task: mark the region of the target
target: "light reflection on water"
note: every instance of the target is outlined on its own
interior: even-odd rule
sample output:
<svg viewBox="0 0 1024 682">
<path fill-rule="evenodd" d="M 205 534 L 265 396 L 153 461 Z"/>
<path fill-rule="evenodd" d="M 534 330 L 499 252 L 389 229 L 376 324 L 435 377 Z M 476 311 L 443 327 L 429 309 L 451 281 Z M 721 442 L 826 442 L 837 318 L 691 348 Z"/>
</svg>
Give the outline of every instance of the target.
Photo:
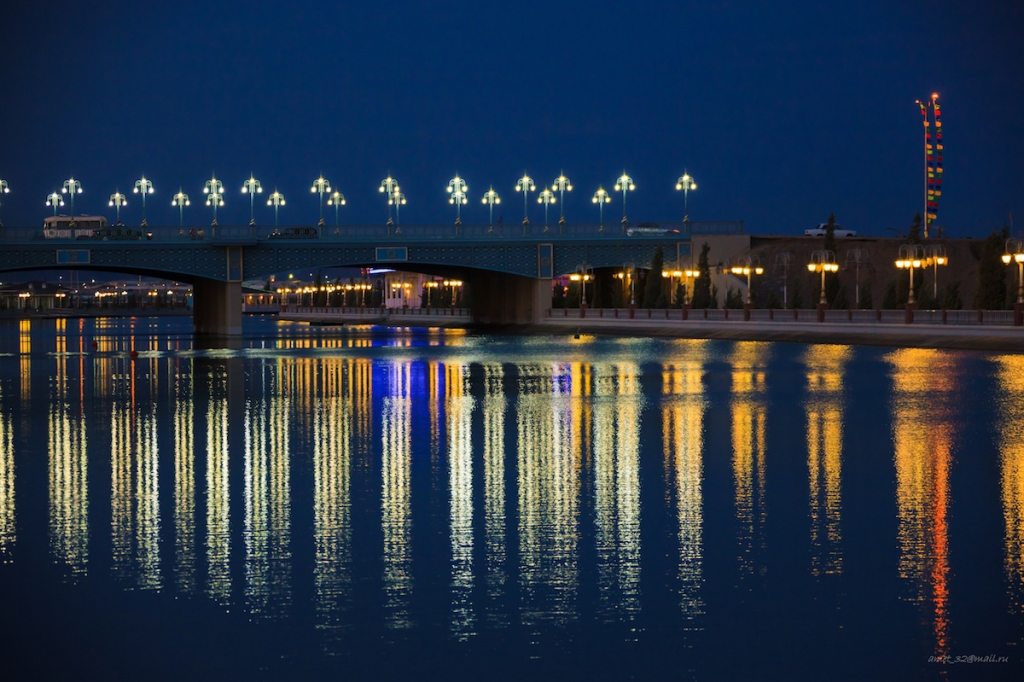
<svg viewBox="0 0 1024 682">
<path fill-rule="evenodd" d="M 846 346 L 787 347 L 768 343 L 696 341 L 598 343 L 592 359 L 573 346 L 515 357 L 464 334 L 397 339 L 286 337 L 238 352 L 198 353 L 158 335 L 101 338 L 91 355 L 85 337 L 61 321 L 54 344 L 41 349 L 30 322 L 23 321 L 0 384 L 0 562 L 18 563 L 24 539 L 25 464 L 35 440 L 46 443 L 46 522 L 48 555 L 73 583 L 108 565 L 119 587 L 195 595 L 269 623 L 301 617 L 307 607 L 323 651 L 336 654 L 369 621 L 391 634 L 442 624 L 451 642 L 473 641 L 489 631 L 521 629 L 531 646 L 559 633 L 622 625 L 626 641 L 638 640 L 665 601 L 673 614 L 662 630 L 707 633 L 728 589 L 748 594 L 766 589 L 763 577 L 795 544 L 774 529 L 788 513 L 801 554 L 786 559 L 816 585 L 852 580 L 857 491 L 847 481 L 852 460 L 872 455 L 851 449 L 852 430 L 890 432 L 878 456 L 895 486 L 870 504 L 890 507 L 886 537 L 898 560 L 884 568 L 920 622 L 916 637 L 936 654 L 955 653 L 959 622 L 954 602 L 956 537 L 950 530 L 964 363 L 992 366 L 1001 519 L 999 556 L 1011 613 L 1021 613 L 1024 594 L 1024 360 L 1018 356 L 971 357 L 933 350 L 866 351 Z M 888 425 L 858 418 L 855 386 L 866 366 L 878 373 L 868 401 L 887 404 Z M 785 429 L 795 429 L 796 453 L 775 446 Z M 799 400 L 773 403 L 781 385 Z M 133 342 L 145 355 L 133 361 L 126 355 Z M 710 566 L 729 568 L 720 579 Z"/>
</svg>

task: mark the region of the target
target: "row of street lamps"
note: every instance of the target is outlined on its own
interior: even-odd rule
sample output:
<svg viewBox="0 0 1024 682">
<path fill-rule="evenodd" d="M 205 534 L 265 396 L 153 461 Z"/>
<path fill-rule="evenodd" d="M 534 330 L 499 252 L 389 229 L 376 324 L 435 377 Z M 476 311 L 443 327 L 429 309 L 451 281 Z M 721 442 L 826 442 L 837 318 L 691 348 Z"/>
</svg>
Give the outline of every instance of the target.
<svg viewBox="0 0 1024 682">
<path fill-rule="evenodd" d="M 548 224 L 548 210 L 551 204 L 560 204 L 559 224 L 564 224 L 564 193 L 574 190 L 570 180 L 562 172 L 549 188 L 543 188 L 538 194 L 537 202 L 544 206 L 544 224 Z M 319 225 L 324 226 L 323 207 L 326 194 L 327 205 L 335 207 L 335 224 L 339 223 L 338 207 L 347 204 L 344 195 L 338 191 L 333 191 L 329 181 L 320 175 L 312 184 L 311 192 L 319 195 Z M 391 207 L 395 209 L 394 223 L 399 223 L 399 207 L 407 203 L 396 179 L 389 175 L 380 183 L 379 192 L 386 194 L 388 209 L 388 225 L 392 224 Z M 60 194 L 55 191 L 46 197 L 46 205 L 53 207 L 55 217 L 58 207 L 65 206 L 62 194 L 70 196 L 72 223 L 75 215 L 74 196 L 83 192 L 81 182 L 73 177 L 65 181 Z M 456 206 L 456 225 L 461 225 L 461 206 L 468 204 L 468 186 L 464 179 L 456 175 L 448 184 L 449 203 Z M 224 206 L 224 184 L 214 176 L 206 182 L 202 193 L 206 196 L 206 205 L 212 208 L 213 225 L 217 225 L 217 208 Z M 255 225 L 255 196 L 263 192 L 262 183 L 251 174 L 242 184 L 241 192 L 250 197 L 250 225 Z M 537 185 L 529 175 L 525 174 L 515 184 L 515 191 L 523 193 L 524 207 L 523 225 L 529 225 L 529 193 L 536 191 Z M 622 223 L 628 223 L 626 209 L 627 193 L 636 189 L 633 179 L 624 172 L 614 184 L 614 191 L 622 193 L 623 208 Z M 146 195 L 155 193 L 153 183 L 144 176 L 136 181 L 133 193 L 142 195 L 142 226 L 147 226 L 146 213 Z M 676 184 L 676 189 L 684 192 L 684 222 L 688 222 L 688 192 L 698 187 L 692 177 L 685 171 Z M 493 226 L 493 207 L 502 201 L 492 186 L 483 194 L 482 203 L 489 207 L 489 224 Z M 602 225 L 604 205 L 611 202 L 611 194 L 600 185 L 591 200 L 599 206 L 599 218 Z M 180 187 L 170 205 L 179 208 L 179 220 L 183 226 L 183 208 L 190 205 L 189 197 Z M 117 190 L 110 198 L 109 205 L 115 207 L 118 225 L 120 223 L 120 209 L 127 204 L 127 197 Z M 284 195 L 275 190 L 266 204 L 275 208 L 275 225 L 277 224 L 279 207 L 285 205 Z M 0 180 L 0 193 L 9 193 L 7 180 Z"/>
</svg>

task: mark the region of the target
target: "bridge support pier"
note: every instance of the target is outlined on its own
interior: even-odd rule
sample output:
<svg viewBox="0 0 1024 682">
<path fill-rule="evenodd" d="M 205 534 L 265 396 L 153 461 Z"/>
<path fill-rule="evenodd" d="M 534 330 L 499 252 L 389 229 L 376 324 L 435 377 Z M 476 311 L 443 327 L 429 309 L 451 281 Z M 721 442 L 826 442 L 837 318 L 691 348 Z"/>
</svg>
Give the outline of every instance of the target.
<svg viewBox="0 0 1024 682">
<path fill-rule="evenodd" d="M 197 336 L 222 337 L 233 337 L 242 335 L 242 298 L 240 282 L 226 282 L 198 277 L 193 283 L 193 315 L 194 331 Z"/>
<path fill-rule="evenodd" d="M 504 273 L 484 271 L 475 271 L 471 276 L 470 281 L 472 296 L 472 314 L 476 323 L 484 325 L 499 325 L 532 324 L 540 322 L 551 306 L 552 279 L 538 279 Z"/>
</svg>

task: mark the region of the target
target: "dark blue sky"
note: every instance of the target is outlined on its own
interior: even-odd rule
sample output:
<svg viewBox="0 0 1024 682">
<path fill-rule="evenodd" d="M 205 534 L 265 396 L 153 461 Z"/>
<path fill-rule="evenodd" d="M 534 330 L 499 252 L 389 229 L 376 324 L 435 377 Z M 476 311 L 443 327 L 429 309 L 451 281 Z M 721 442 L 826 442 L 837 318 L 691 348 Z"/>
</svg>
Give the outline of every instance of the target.
<svg viewBox="0 0 1024 682">
<path fill-rule="evenodd" d="M 348 198 L 342 223 L 384 222 L 387 208 L 377 186 L 390 169 L 410 202 L 402 211 L 402 223 L 450 222 L 455 218 L 444 188 L 457 170 L 470 184 L 463 222 L 487 222 L 480 194 L 494 184 L 506 223 L 521 220 L 522 202 L 512 189 L 525 170 L 540 184 L 550 184 L 563 168 L 576 187 L 565 203 L 569 221 L 596 221 L 598 211 L 589 200 L 600 183 L 608 190 L 625 167 L 638 186 L 628 199 L 631 220 L 681 220 L 684 200 L 673 184 L 686 167 L 700 185 L 689 201 L 692 220 L 744 220 L 752 233 L 798 233 L 834 213 L 843 226 L 871 234 L 906 226 L 921 206 L 922 126 L 915 99 L 940 92 L 945 131 L 945 183 L 938 221 L 953 236 L 984 235 L 1013 212 L 1024 222 L 1024 4 L 1017 2 L 672 2 L 507 4 L 473 3 L 272 3 L 255 0 L 247 3 L 25 3 L 0 10 L 0 176 L 11 184 L 0 210 L 5 225 L 38 225 L 49 212 L 44 198 L 72 174 L 84 184 L 77 211 L 114 215 L 106 200 L 116 188 L 128 193 L 143 171 L 157 186 L 148 203 L 150 225 L 178 223 L 170 198 L 180 185 L 193 199 L 185 220 L 208 225 L 211 211 L 202 202 L 203 185 L 214 170 L 227 189 L 220 224 L 248 222 L 248 202 L 240 187 L 252 170 L 268 192 L 278 187 L 287 197 L 281 223 L 310 224 L 317 220 L 317 204 L 308 187 L 321 172 Z M 129 225 L 141 219 L 139 201 L 133 196 L 122 217 Z M 257 222 L 273 223 L 264 199 L 257 207 Z M 531 195 L 533 222 L 543 214 Z M 617 195 L 608 214 L 622 211 Z"/>
</svg>

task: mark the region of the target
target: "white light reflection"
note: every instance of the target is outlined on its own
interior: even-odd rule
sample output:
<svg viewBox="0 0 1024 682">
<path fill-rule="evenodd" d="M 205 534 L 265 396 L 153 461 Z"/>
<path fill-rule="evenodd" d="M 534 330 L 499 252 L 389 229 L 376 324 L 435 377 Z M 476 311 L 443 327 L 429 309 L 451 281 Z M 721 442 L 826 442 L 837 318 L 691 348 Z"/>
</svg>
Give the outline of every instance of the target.
<svg viewBox="0 0 1024 682">
<path fill-rule="evenodd" d="M 210 392 L 206 423 L 206 548 L 207 574 L 206 593 L 220 604 L 227 605 L 231 596 L 230 545 L 230 508 L 227 381 L 226 367 L 210 368 Z"/>
<path fill-rule="evenodd" d="M 193 360 L 176 357 L 169 359 L 174 377 L 174 504 L 175 552 L 174 571 L 176 588 L 183 593 L 190 593 L 196 588 L 195 577 L 196 564 L 195 545 L 196 540 L 195 491 L 195 440 L 194 427 L 195 411 L 193 406 L 194 394 L 194 371 Z"/>
<path fill-rule="evenodd" d="M 483 429 L 484 505 L 484 519 L 487 610 L 488 622 L 493 625 L 507 625 L 507 612 L 503 600 L 507 583 L 506 566 L 506 532 L 505 449 L 504 444 L 507 401 L 504 394 L 503 383 L 504 372 L 501 363 L 486 363 L 484 367 Z"/>
<path fill-rule="evenodd" d="M 766 395 L 765 370 L 772 345 L 762 342 L 736 342 L 729 359 L 732 369 L 732 426 L 733 468 L 738 539 L 738 561 L 742 574 L 763 574 L 767 568 L 764 563 L 766 511 L 765 499 L 767 399 Z"/>
<path fill-rule="evenodd" d="M 9 563 L 13 557 L 13 551 L 16 540 L 15 468 L 12 419 L 8 411 L 2 408 L 3 402 L 3 383 L 0 381 L 0 563 Z"/>
<path fill-rule="evenodd" d="M 474 401 L 469 394 L 469 367 L 461 364 L 454 363 L 445 365 L 446 408 L 448 443 L 450 518 L 452 612 L 451 617 L 451 631 L 456 638 L 464 641 L 475 633 L 475 616 L 473 606 L 473 507 L 472 487 L 473 483 L 471 430 Z"/>
<path fill-rule="evenodd" d="M 87 442 L 84 409 L 80 398 L 73 411 L 68 394 L 67 356 L 59 356 L 56 360 L 57 366 L 48 413 L 49 515 L 50 546 L 55 559 L 69 568 L 73 579 L 86 574 L 88 558 L 88 494 L 87 479 L 88 469 Z"/>
<path fill-rule="evenodd" d="M 410 484 L 411 444 L 410 440 L 412 399 L 410 394 L 411 366 L 408 362 L 387 365 L 388 393 L 383 399 L 382 430 L 382 493 L 381 497 L 383 544 L 383 578 L 385 625 L 393 629 L 404 629 L 413 626 L 408 608 L 413 586 L 411 568 L 411 495 Z"/>
</svg>

